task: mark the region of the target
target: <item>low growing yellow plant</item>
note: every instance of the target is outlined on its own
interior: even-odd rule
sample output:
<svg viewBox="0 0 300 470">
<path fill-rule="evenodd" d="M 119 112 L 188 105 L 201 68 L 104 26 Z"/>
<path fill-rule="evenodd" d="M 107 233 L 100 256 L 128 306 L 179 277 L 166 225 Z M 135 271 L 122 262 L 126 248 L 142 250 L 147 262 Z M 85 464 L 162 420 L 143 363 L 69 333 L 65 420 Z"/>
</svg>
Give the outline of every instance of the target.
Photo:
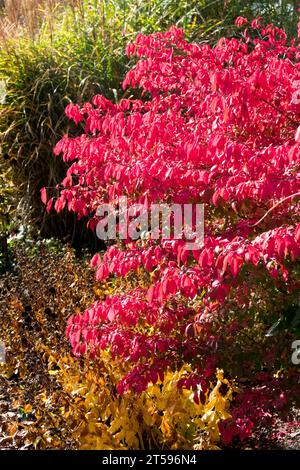
<svg viewBox="0 0 300 470">
<path fill-rule="evenodd" d="M 130 391 L 121 396 L 116 393 L 116 385 L 122 374 L 122 367 L 104 353 L 101 362 L 80 366 L 78 362 L 69 356 L 59 361 L 60 368 L 59 379 L 69 398 L 69 407 L 62 408 L 62 413 L 72 427 L 80 449 L 114 450 L 121 449 L 218 449 L 220 438 L 218 423 L 230 417 L 229 410 L 234 386 L 225 378 L 222 369 L 217 372 L 216 379 L 197 404 L 194 400 L 194 391 L 177 387 L 178 381 L 186 377 L 192 371 L 188 363 L 176 372 L 169 370 L 165 373 L 163 381 L 159 380 L 155 385 L 149 383 L 147 390 L 138 395 Z"/>
</svg>

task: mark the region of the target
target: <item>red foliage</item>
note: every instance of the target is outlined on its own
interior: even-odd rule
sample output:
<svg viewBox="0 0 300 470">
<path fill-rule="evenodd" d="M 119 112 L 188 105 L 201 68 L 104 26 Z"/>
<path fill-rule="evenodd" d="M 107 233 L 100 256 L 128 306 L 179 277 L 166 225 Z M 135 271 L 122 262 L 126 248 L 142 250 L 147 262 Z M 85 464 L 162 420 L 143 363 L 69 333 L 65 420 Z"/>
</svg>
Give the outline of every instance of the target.
<svg viewBox="0 0 300 470">
<path fill-rule="evenodd" d="M 66 206 L 80 216 L 91 215 L 90 226 L 96 225 L 95 210 L 103 202 L 116 204 L 119 196 L 126 195 L 130 203 L 141 203 L 148 207 L 153 202 L 192 203 L 205 203 L 206 218 L 205 239 L 201 249 L 188 251 L 184 240 L 147 240 L 116 245 L 109 248 L 102 258 L 98 254 L 91 260 L 100 281 L 114 275 L 123 277 L 131 271 L 137 271 L 142 267 L 151 274 L 151 287 L 140 286 L 122 295 L 115 295 L 95 304 L 83 314 L 70 317 L 67 333 L 75 354 L 96 354 L 98 349 L 109 349 L 113 356 L 120 356 L 132 365 L 132 370 L 119 385 L 120 393 L 133 387 L 138 391 L 145 389 L 150 379 L 154 383 L 167 367 L 190 361 L 194 365 L 196 377 L 209 376 L 214 370 L 217 355 L 213 351 L 203 356 L 201 340 L 190 325 L 213 306 L 211 316 L 225 309 L 232 291 L 241 294 L 247 283 L 243 278 L 244 267 L 255 275 L 258 267 L 276 283 L 281 282 L 289 293 L 297 288 L 290 280 L 289 273 L 300 254 L 299 206 L 294 201 L 300 190 L 300 154 L 299 139 L 300 105 L 295 98 L 297 81 L 300 77 L 300 51 L 295 39 L 289 46 L 284 31 L 272 25 L 263 26 L 259 18 L 246 26 L 247 20 L 241 17 L 236 20 L 237 26 L 247 27 L 240 38 L 223 39 L 215 46 L 185 42 L 183 31 L 173 27 L 165 33 L 138 35 L 135 42 L 127 47 L 127 55 L 139 57 L 136 66 L 128 72 L 122 88 L 134 87 L 141 98 L 125 98 L 114 104 L 102 96 L 96 96 L 82 107 L 70 104 L 65 112 L 76 122 L 84 121 L 86 133 L 74 138 L 65 135 L 55 148 L 55 155 L 63 154 L 63 159 L 71 163 L 54 207 L 58 212 Z M 196 310 L 188 303 L 204 292 L 205 296 Z M 253 28 L 259 30 L 259 37 L 252 38 Z M 252 300 L 246 295 L 245 309 Z M 209 344 L 215 343 L 212 335 Z"/>
</svg>

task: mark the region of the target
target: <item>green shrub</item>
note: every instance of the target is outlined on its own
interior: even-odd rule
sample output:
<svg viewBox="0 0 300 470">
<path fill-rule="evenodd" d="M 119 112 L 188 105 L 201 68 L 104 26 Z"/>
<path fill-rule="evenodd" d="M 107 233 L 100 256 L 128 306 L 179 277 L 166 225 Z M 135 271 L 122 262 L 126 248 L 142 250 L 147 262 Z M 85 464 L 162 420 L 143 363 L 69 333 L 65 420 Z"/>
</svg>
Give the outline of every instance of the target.
<svg viewBox="0 0 300 470">
<path fill-rule="evenodd" d="M 114 90 L 115 84 L 120 82 L 120 77 L 124 72 L 125 63 L 121 54 L 124 48 L 124 37 L 115 35 L 113 30 L 107 36 L 103 35 L 104 28 L 101 29 L 96 9 L 89 12 L 89 17 L 79 18 L 76 10 L 67 7 L 62 18 L 58 17 L 54 32 L 54 24 L 45 23 L 35 39 L 28 36 L 6 39 L 0 50 L 0 78 L 6 82 L 6 98 L 0 109 L 0 124 L 2 151 L 1 174 L 9 166 L 22 211 L 23 222 L 29 218 L 37 221 L 45 234 L 54 234 L 64 236 L 75 231 L 75 219 L 65 214 L 59 218 L 52 216 L 46 217 L 40 201 L 39 191 L 42 186 L 56 186 L 65 170 L 64 164 L 52 158 L 52 149 L 58 138 L 67 132 L 72 132 L 70 124 L 64 115 L 64 108 L 71 101 L 83 101 L 89 99 L 94 93 L 103 93 L 111 98 L 116 94 Z M 6 161 L 2 160 L 5 154 Z"/>
</svg>

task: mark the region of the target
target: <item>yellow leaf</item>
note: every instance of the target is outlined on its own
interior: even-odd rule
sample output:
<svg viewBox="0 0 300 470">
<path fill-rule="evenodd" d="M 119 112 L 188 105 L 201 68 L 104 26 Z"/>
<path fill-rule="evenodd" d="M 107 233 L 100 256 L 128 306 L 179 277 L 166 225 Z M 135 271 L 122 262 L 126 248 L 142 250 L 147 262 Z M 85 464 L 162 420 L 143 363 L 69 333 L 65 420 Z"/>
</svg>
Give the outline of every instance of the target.
<svg viewBox="0 0 300 470">
<path fill-rule="evenodd" d="M 28 404 L 24 406 L 24 412 L 26 413 L 30 413 L 32 411 L 33 407 L 31 404 Z"/>
</svg>

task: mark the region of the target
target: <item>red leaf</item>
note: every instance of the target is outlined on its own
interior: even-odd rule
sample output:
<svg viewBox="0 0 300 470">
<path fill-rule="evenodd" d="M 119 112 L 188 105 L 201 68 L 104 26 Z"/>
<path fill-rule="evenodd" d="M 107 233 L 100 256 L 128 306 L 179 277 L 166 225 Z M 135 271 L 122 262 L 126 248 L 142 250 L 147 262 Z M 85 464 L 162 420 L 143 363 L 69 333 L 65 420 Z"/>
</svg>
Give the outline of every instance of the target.
<svg viewBox="0 0 300 470">
<path fill-rule="evenodd" d="M 40 191 L 41 195 L 41 199 L 44 204 L 47 204 L 47 192 L 45 187 L 43 187 Z"/>
</svg>

